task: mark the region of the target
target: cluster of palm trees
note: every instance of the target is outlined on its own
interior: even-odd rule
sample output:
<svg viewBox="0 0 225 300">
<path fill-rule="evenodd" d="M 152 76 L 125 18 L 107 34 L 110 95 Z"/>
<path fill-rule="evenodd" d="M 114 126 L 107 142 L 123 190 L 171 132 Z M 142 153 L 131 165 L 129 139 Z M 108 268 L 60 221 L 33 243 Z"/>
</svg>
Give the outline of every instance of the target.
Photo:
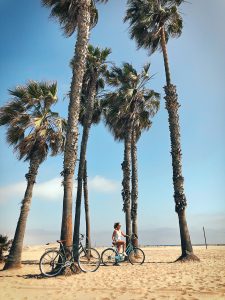
<svg viewBox="0 0 225 300">
<path fill-rule="evenodd" d="M 149 74 L 150 64 L 146 64 L 139 73 L 135 69 L 130 63 L 123 63 L 121 67 L 116 66 L 108 61 L 111 50 L 107 48 L 103 49 L 89 45 L 89 39 L 91 30 L 98 22 L 97 2 L 107 3 L 107 0 L 42 0 L 43 5 L 51 8 L 51 16 L 58 20 L 66 36 L 70 37 L 77 31 L 74 55 L 71 64 L 73 74 L 69 96 L 68 118 L 65 122 L 57 113 L 52 112 L 51 107 L 57 100 L 57 88 L 56 83 L 30 82 L 25 86 L 21 86 L 10 92 L 13 99 L 0 110 L 0 125 L 7 125 L 7 141 L 13 145 L 21 158 L 31 162 L 27 176 L 27 186 L 13 243 L 5 268 L 11 268 L 20 266 L 23 240 L 26 222 L 32 196 L 32 191 L 39 166 L 47 156 L 48 150 L 52 150 L 52 155 L 64 151 L 64 159 L 62 175 L 64 191 L 61 230 L 61 237 L 66 246 L 75 245 L 75 250 L 78 249 L 82 192 L 84 192 L 87 233 L 87 245 L 90 246 L 90 227 L 87 182 L 87 167 L 86 152 L 91 125 L 98 123 L 102 114 L 106 125 L 116 139 L 124 142 L 124 159 L 122 165 L 123 176 L 122 187 L 123 208 L 126 218 L 126 231 L 128 235 L 138 232 L 137 221 L 138 186 L 137 163 L 137 142 L 144 130 L 148 130 L 152 125 L 151 119 L 157 112 L 159 108 L 159 94 L 146 86 L 152 78 Z M 184 260 L 198 260 L 193 251 L 185 215 L 186 199 L 184 192 L 184 179 L 182 173 L 180 135 L 178 108 L 179 104 L 175 85 L 172 85 L 167 50 L 167 43 L 170 37 L 179 37 L 182 32 L 182 20 L 179 8 L 184 0 L 127 0 L 127 9 L 124 21 L 129 23 L 130 38 L 136 41 L 138 48 L 145 48 L 151 54 L 158 50 L 162 50 L 166 74 L 165 97 L 170 133 L 175 207 L 179 220 L 182 253 L 179 259 Z M 82 124 L 83 130 L 80 151 L 74 229 L 72 223 L 73 186 L 75 166 L 78 159 L 78 123 Z M 111 88 L 107 93 L 104 88 L 106 84 Z"/>
<path fill-rule="evenodd" d="M 138 191 L 137 182 L 138 178 L 137 171 L 137 142 L 140 137 L 143 130 L 148 130 L 151 126 L 151 118 L 157 113 L 159 106 L 159 94 L 152 90 L 146 87 L 146 85 L 151 79 L 149 72 L 150 64 L 145 65 L 139 74 L 130 63 L 123 63 L 122 68 L 114 66 L 107 75 L 107 80 L 109 84 L 115 88 L 115 90 L 107 94 L 105 100 L 103 100 L 105 122 L 116 139 L 124 141 L 124 159 L 122 164 L 123 176 L 122 187 L 123 209 L 125 213 L 126 225 L 126 234 L 130 236 L 132 232 L 137 235 L 137 207 Z M 137 238 L 134 243 L 138 243 Z M 132 181 L 131 178 L 131 172 L 132 174 Z M 132 182 L 132 188 L 130 186 Z"/>
</svg>

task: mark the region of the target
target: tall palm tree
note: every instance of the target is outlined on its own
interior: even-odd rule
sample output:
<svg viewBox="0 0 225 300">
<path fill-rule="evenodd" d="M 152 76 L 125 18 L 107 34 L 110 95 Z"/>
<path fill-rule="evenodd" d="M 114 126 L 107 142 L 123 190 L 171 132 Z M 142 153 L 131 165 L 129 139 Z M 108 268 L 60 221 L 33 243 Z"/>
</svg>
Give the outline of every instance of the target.
<svg viewBox="0 0 225 300">
<path fill-rule="evenodd" d="M 159 94 L 147 88 L 146 85 L 151 78 L 148 73 L 149 72 L 150 64 L 146 64 L 141 72 L 139 74 L 130 63 L 123 63 L 122 68 L 114 67 L 112 69 L 108 74 L 108 83 L 116 88 L 116 91 L 110 93 L 106 96 L 105 105 L 105 120 L 106 124 L 112 132 L 115 138 L 119 140 L 124 140 L 124 160 L 122 164 L 123 175 L 123 179 L 122 183 L 123 187 L 122 194 L 124 204 L 123 209 L 125 213 L 126 221 L 126 234 L 131 235 L 131 218 L 132 220 L 132 229 L 133 233 L 137 234 L 137 199 L 138 195 L 137 176 L 136 143 L 144 129 L 149 129 L 151 125 L 150 117 L 154 116 L 158 109 L 159 105 Z M 130 191 L 131 167 L 131 161 L 132 163 L 132 192 Z"/>
<path fill-rule="evenodd" d="M 86 233 L 86 249 L 90 249 L 91 247 L 91 233 L 90 218 L 89 201 L 88 187 L 87 176 L 87 159 L 85 162 L 84 168 L 83 179 L 83 183 L 84 201 L 85 215 Z"/>
<path fill-rule="evenodd" d="M 82 188 L 82 183 L 84 175 L 84 169 L 86 157 L 87 145 L 91 124 L 99 122 L 100 112 L 99 107 L 100 109 L 99 101 L 96 97 L 99 88 L 103 86 L 104 78 L 107 68 L 107 61 L 108 56 L 111 52 L 110 48 L 101 49 L 97 46 L 96 48 L 91 45 L 88 46 L 88 51 L 86 67 L 86 71 L 84 77 L 82 96 L 82 101 L 83 106 L 80 112 L 80 121 L 83 126 L 83 131 L 81 143 L 79 164 L 78 175 L 78 182 L 76 203 L 74 228 L 73 243 L 75 246 L 75 251 L 78 251 L 79 243 L 80 219 L 81 210 Z"/>
<path fill-rule="evenodd" d="M 27 182 L 27 186 L 24 197 L 22 201 L 21 209 L 11 249 L 7 260 L 4 269 L 21 267 L 21 257 L 26 224 L 32 198 L 32 194 L 34 185 L 40 164 L 46 159 L 49 151 L 51 151 L 51 155 L 56 155 L 63 151 L 64 147 L 66 123 L 63 119 L 59 117 L 58 113 L 52 111 L 50 107 L 57 102 L 57 83 L 36 82 L 32 81 L 25 86 L 19 86 L 14 89 L 9 91 L 11 96 L 13 97 L 11 101 L 4 106 L 0 108 L 0 126 L 5 125 L 7 128 L 7 142 L 12 145 L 19 158 L 29 162 L 29 172 L 25 175 Z"/>
<path fill-rule="evenodd" d="M 77 158 L 78 125 L 79 112 L 80 108 L 80 98 L 85 67 L 90 30 L 97 22 L 98 17 L 98 13 L 95 7 L 95 2 L 108 2 L 104 0 L 42 0 L 43 5 L 51 8 L 51 16 L 58 20 L 66 36 L 70 38 L 77 29 L 77 38 L 74 53 L 73 74 L 71 83 L 69 107 L 68 108 L 68 122 L 66 138 L 66 142 L 64 156 L 64 162 L 62 174 L 64 178 L 63 183 L 64 187 L 63 208 L 61 231 L 61 239 L 65 241 L 65 245 L 70 246 L 72 243 L 72 195 L 74 171 Z"/>
<path fill-rule="evenodd" d="M 171 83 L 171 79 L 167 49 L 167 43 L 170 37 L 174 38 L 181 36 L 183 24 L 181 16 L 178 10 L 179 5 L 185 0 L 128 0 L 128 8 L 126 14 L 125 21 L 129 21 L 130 31 L 131 38 L 136 40 L 138 47 L 148 49 L 150 54 L 155 52 L 157 50 L 162 50 L 164 61 L 166 80 L 165 92 L 166 108 L 168 110 L 169 120 L 169 126 L 171 143 L 171 147 L 173 174 L 174 198 L 175 202 L 175 209 L 178 214 L 180 230 L 181 244 L 182 254 L 179 259 L 184 260 L 198 260 L 198 258 L 194 255 L 185 214 L 187 203 L 184 191 L 184 179 L 182 173 L 180 131 L 178 109 L 179 108 L 178 97 L 176 91 L 176 86 Z"/>
<path fill-rule="evenodd" d="M 87 158 L 85 161 L 83 176 L 83 181 L 84 203 L 85 212 L 86 234 L 86 247 L 87 249 L 91 247 L 91 231 L 90 220 L 89 199 L 88 189 L 87 172 Z M 97 86 L 96 87 L 97 91 L 96 94 L 97 94 L 95 99 L 93 113 L 91 125 L 93 124 L 97 124 L 100 122 L 102 110 L 101 106 L 100 97 L 101 92 L 104 88 L 104 80 L 100 77 L 97 82 Z M 83 127 L 84 125 L 84 121 L 86 116 L 87 96 L 87 81 L 89 80 L 84 79 L 85 83 L 84 81 L 82 89 L 83 90 L 81 98 L 81 106 L 79 118 L 79 122 Z M 84 134 L 84 130 L 83 128 L 83 132 Z"/>
<path fill-rule="evenodd" d="M 131 181 L 132 179 L 131 200 L 131 210 L 132 228 L 132 232 L 138 237 L 137 207 L 138 209 L 138 178 L 137 155 L 137 143 L 141 136 L 142 132 L 151 128 L 152 123 L 151 119 L 157 112 L 159 108 L 159 94 L 151 90 L 146 92 L 146 90 L 142 90 L 143 93 L 140 93 L 138 97 L 138 102 L 136 106 L 137 108 L 136 117 L 134 121 L 132 130 L 131 149 L 132 174 Z M 133 244 L 138 247 L 138 239 L 134 239 Z"/>
<path fill-rule="evenodd" d="M 86 247 L 87 249 L 91 247 L 91 231 L 90 218 L 89 199 L 88 189 L 87 170 L 87 158 L 85 161 L 83 175 L 83 184 L 84 202 L 85 214 L 86 234 Z M 98 98 L 95 98 L 94 108 L 92 120 L 92 124 L 98 124 L 100 121 L 101 117 L 101 113 L 102 111 L 100 102 Z M 83 124 L 85 116 L 85 104 L 84 107 L 80 112 L 80 121 L 79 119 L 80 124 Z M 103 83 L 100 79 L 98 84 L 102 85 Z M 101 87 L 97 84 L 98 85 L 97 89 L 98 91 Z"/>
</svg>

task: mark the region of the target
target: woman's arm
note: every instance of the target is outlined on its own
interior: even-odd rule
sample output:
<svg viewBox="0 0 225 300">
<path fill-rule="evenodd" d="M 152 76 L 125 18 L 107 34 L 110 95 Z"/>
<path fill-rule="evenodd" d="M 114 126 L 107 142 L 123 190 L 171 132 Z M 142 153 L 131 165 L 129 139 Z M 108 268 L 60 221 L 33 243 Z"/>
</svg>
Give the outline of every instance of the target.
<svg viewBox="0 0 225 300">
<path fill-rule="evenodd" d="M 114 229 L 112 236 L 112 238 L 113 242 L 115 239 L 115 233 L 116 233 Z"/>
<path fill-rule="evenodd" d="M 127 235 L 121 231 L 121 233 L 123 237 L 127 237 Z"/>
</svg>

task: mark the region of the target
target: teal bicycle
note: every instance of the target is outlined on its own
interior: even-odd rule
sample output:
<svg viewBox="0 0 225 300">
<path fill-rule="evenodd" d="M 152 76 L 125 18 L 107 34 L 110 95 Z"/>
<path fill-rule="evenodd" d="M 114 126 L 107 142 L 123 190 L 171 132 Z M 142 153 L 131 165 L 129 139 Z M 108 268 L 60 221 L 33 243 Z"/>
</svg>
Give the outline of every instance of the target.
<svg viewBox="0 0 225 300">
<path fill-rule="evenodd" d="M 126 255 L 122 254 L 124 253 L 119 253 L 118 250 L 117 246 L 113 243 L 112 247 L 108 248 L 103 251 L 101 255 L 101 260 L 104 266 L 110 266 L 115 265 L 126 260 L 126 256 L 127 257 L 129 262 L 133 265 L 140 265 L 144 263 L 145 259 L 145 255 L 143 250 L 139 248 L 132 245 L 132 240 L 137 238 L 137 236 L 133 234 L 130 238 L 129 236 L 129 242 L 127 246 L 125 251 Z"/>
</svg>

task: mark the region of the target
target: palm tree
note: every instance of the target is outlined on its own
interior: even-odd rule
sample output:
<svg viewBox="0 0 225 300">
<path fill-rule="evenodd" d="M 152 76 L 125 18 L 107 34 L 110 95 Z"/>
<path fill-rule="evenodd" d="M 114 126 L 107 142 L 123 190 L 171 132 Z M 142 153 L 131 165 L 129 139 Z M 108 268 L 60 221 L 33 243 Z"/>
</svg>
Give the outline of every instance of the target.
<svg viewBox="0 0 225 300">
<path fill-rule="evenodd" d="M 86 247 L 87 249 L 91 247 L 91 231 L 90 222 L 89 201 L 88 189 L 87 174 L 87 160 L 85 160 L 84 170 L 83 175 L 83 182 L 84 202 L 85 212 L 86 234 Z M 100 91 L 105 88 L 104 87 L 104 80 L 100 77 L 97 83 L 97 96 L 95 99 L 91 126 L 93 124 L 97 124 L 100 122 L 101 112 L 102 112 L 100 100 L 98 96 L 100 96 Z M 87 94 L 85 97 L 85 93 L 87 93 L 87 89 L 85 87 L 85 83 L 83 83 L 83 88 L 84 93 L 82 93 L 81 102 L 81 107 L 79 119 L 79 123 L 83 126 L 84 126 L 85 115 L 87 102 Z"/>
<path fill-rule="evenodd" d="M 173 174 L 175 209 L 178 214 L 180 230 L 181 244 L 182 254 L 179 259 L 184 260 L 198 260 L 198 258 L 194 255 L 185 214 L 185 209 L 187 205 L 186 198 L 184 192 L 184 179 L 182 173 L 180 131 L 178 109 L 179 108 L 178 97 L 176 91 L 176 86 L 171 83 L 171 78 L 166 44 L 171 36 L 173 38 L 181 36 L 183 24 L 181 16 L 178 10 L 178 6 L 185 0 L 128 0 L 128 7 L 124 21 L 129 21 L 130 31 L 131 38 L 136 40 L 138 47 L 148 49 L 150 54 L 154 53 L 157 50 L 162 50 L 164 61 L 166 80 L 165 92 L 166 108 L 168 110 L 169 120 L 169 126 L 171 143 L 171 147 Z"/>
<path fill-rule="evenodd" d="M 132 232 L 137 235 L 137 207 L 138 197 L 137 174 L 137 153 L 136 144 L 141 135 L 141 132 L 145 129 L 149 129 L 151 125 L 150 117 L 153 117 L 157 111 L 159 106 L 159 94 L 147 88 L 146 85 L 151 78 L 148 73 L 149 72 L 150 64 L 146 64 L 141 72 L 138 74 L 131 64 L 124 62 L 122 68 L 114 67 L 112 69 L 108 74 L 108 83 L 117 88 L 116 91 L 110 93 L 106 96 L 105 105 L 105 120 L 106 124 L 112 132 L 115 138 L 119 140 L 124 140 L 124 160 L 122 164 L 123 175 L 123 179 L 122 183 L 123 187 L 122 194 L 124 204 L 123 208 L 126 218 L 126 234 L 131 236 L 131 218 L 132 220 Z M 132 161 L 132 191 L 130 191 L 131 163 Z"/>
<path fill-rule="evenodd" d="M 87 176 L 87 161 L 86 159 L 84 167 L 83 180 L 83 185 L 84 199 L 85 215 L 86 233 L 86 249 L 90 249 L 91 247 L 91 235 L 90 218 L 89 201 L 88 187 Z"/>
<path fill-rule="evenodd" d="M 107 62 L 106 60 L 111 51 L 109 48 L 101 49 L 97 47 L 96 48 L 91 45 L 88 46 L 88 51 L 86 67 L 86 71 L 84 77 L 83 87 L 82 94 L 82 101 L 81 99 L 82 106 L 80 112 L 80 121 L 83 126 L 83 132 L 82 136 L 80 154 L 78 174 L 78 182 L 76 204 L 75 217 L 74 230 L 73 243 L 75 246 L 75 251 L 78 251 L 79 243 L 80 219 L 81 210 L 82 188 L 82 183 L 84 176 L 84 169 L 86 157 L 87 144 L 89 135 L 90 128 L 93 123 L 98 123 L 100 116 L 100 106 L 99 101 L 96 97 L 97 93 L 104 84 L 104 76 L 106 72 L 107 68 Z"/>
<path fill-rule="evenodd" d="M 24 197 L 22 201 L 21 209 L 11 249 L 7 260 L 4 269 L 21 267 L 21 257 L 26 224 L 32 198 L 33 189 L 40 164 L 46 159 L 49 151 L 51 151 L 51 155 L 56 155 L 63 151 L 64 147 L 66 123 L 63 119 L 59 117 L 58 113 L 52 111 L 51 106 L 57 102 L 57 83 L 36 82 L 31 81 L 25 86 L 19 86 L 14 89 L 9 91 L 10 95 L 14 98 L 4 106 L 0 108 L 0 126 L 5 125 L 7 128 L 7 142 L 14 147 L 15 152 L 18 153 L 18 158 L 29 162 L 29 172 L 25 175 L 27 182 L 27 186 Z"/>
<path fill-rule="evenodd" d="M 131 154 L 132 170 L 132 174 L 131 181 L 132 179 L 131 200 L 131 209 L 132 229 L 132 233 L 138 237 L 138 224 L 137 219 L 138 197 L 138 178 L 137 155 L 137 143 L 140 138 L 143 131 L 151 128 L 152 123 L 151 119 L 157 112 L 159 108 L 159 94 L 151 90 L 146 92 L 146 90 L 142 90 L 142 93 L 139 94 L 138 98 L 136 117 L 134 121 L 133 126 L 131 144 Z M 133 244 L 138 247 L 138 239 L 134 239 Z"/>
<path fill-rule="evenodd" d="M 63 208 L 61 231 L 61 239 L 65 241 L 65 245 L 70 246 L 72 243 L 72 201 L 73 179 L 77 155 L 78 127 L 78 122 L 80 106 L 80 98 L 85 67 L 90 30 L 97 23 L 98 17 L 98 13 L 95 7 L 95 2 L 107 2 L 107 0 L 42 0 L 43 5 L 51 8 L 51 16 L 59 21 L 66 37 L 71 37 L 77 29 L 77 38 L 74 52 L 73 65 L 74 65 L 70 93 L 70 100 L 68 110 L 68 122 L 66 138 L 66 142 L 64 156 L 64 162 L 62 174 L 64 178 L 63 183 L 64 187 Z"/>
</svg>

